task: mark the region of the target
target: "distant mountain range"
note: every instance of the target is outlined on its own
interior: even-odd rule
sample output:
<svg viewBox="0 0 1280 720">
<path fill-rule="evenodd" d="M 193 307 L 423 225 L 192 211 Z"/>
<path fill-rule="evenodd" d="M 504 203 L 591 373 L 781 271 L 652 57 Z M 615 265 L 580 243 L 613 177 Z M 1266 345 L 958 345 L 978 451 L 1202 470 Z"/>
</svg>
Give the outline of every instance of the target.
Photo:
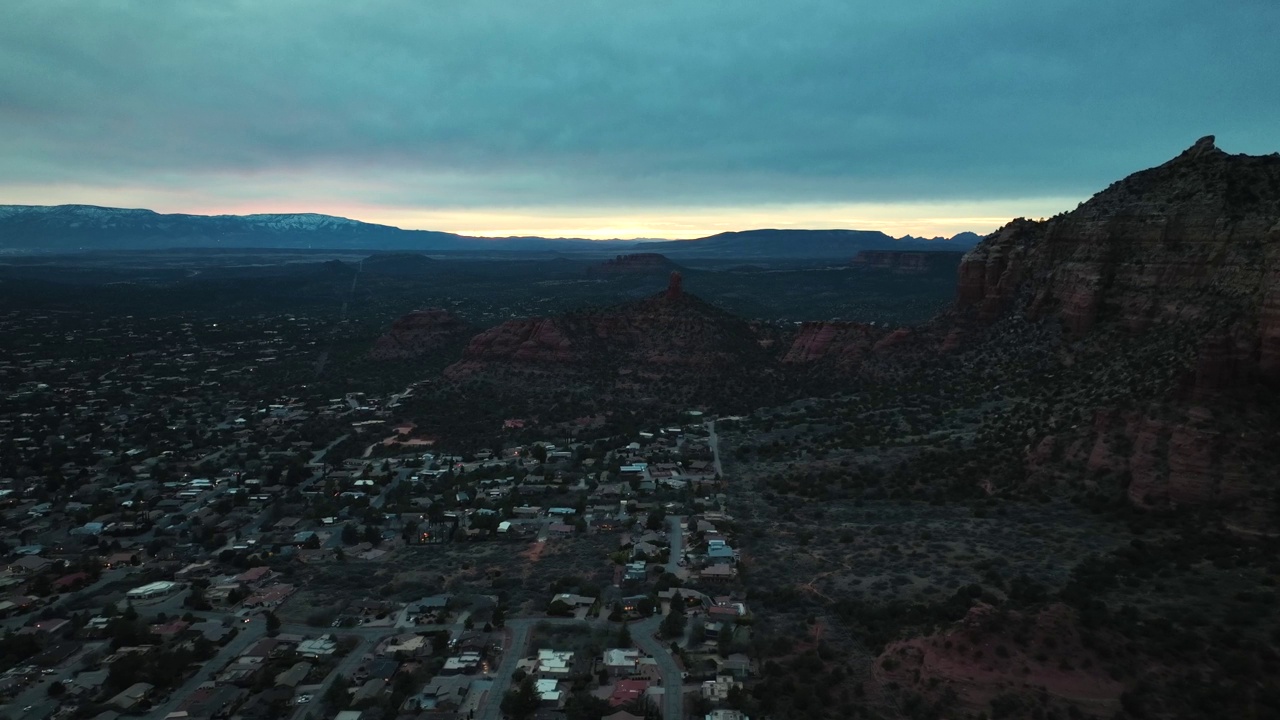
<svg viewBox="0 0 1280 720">
<path fill-rule="evenodd" d="M 233 215 L 160 214 L 150 210 L 109 208 L 85 205 L 34 206 L 0 205 L 0 252 L 67 252 L 188 248 L 247 248 L 409 250 L 420 252 L 600 252 L 614 252 L 621 248 L 685 257 L 734 258 L 852 258 L 859 250 L 924 249 L 969 249 L 980 239 L 972 233 L 929 240 L 907 236 L 900 241 L 880 232 L 848 230 L 758 230 L 724 233 L 701 239 L 663 241 L 556 239 L 533 237 L 481 238 L 434 231 L 403 229 L 314 213 Z"/>
<path fill-rule="evenodd" d="M 664 241 L 639 243 L 634 248 L 639 251 L 660 253 L 668 257 L 779 258 L 783 257 L 848 259 L 862 250 L 968 250 L 982 238 L 974 233 L 962 233 L 950 239 L 938 238 L 930 240 L 908 236 L 898 239 L 878 231 L 840 230 L 794 230 L 760 229 L 754 230 L 722 233 L 701 239 Z"/>
</svg>

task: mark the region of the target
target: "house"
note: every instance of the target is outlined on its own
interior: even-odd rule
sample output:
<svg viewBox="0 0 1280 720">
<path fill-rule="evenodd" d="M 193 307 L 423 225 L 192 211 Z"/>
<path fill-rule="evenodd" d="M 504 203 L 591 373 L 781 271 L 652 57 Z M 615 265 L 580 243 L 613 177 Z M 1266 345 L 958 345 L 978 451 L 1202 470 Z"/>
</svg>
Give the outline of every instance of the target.
<svg viewBox="0 0 1280 720">
<path fill-rule="evenodd" d="M 739 653 L 733 653 L 720 665 L 720 671 L 731 675 L 737 679 L 745 679 L 750 676 L 751 670 L 749 658 L 745 654 Z"/>
<path fill-rule="evenodd" d="M 726 545 L 718 545 L 708 548 L 707 555 L 708 561 L 714 564 L 728 563 L 732 563 L 736 562 L 737 554 L 732 548 Z"/>
<path fill-rule="evenodd" d="M 109 669 L 100 669 L 102 670 L 86 671 L 77 674 L 70 684 L 69 688 L 74 694 L 96 695 L 105 683 L 109 675 Z"/>
<path fill-rule="evenodd" d="M 18 633 L 19 635 L 30 634 L 39 634 L 48 636 L 56 634 L 71 627 L 69 619 L 47 619 L 45 620 L 40 620 L 27 627 L 22 628 Z"/>
<path fill-rule="evenodd" d="M 621 679 L 615 683 L 613 691 L 608 700 L 612 707 L 618 707 L 631 704 L 645 695 L 650 685 L 646 680 Z"/>
<path fill-rule="evenodd" d="M 381 695 L 387 684 L 385 680 L 380 678 L 374 678 L 367 681 L 353 693 L 351 703 L 356 704 L 368 700 L 375 700 Z"/>
<path fill-rule="evenodd" d="M 126 711 L 133 710 L 141 705 L 148 697 L 154 688 L 153 684 L 138 682 L 109 699 L 106 703 Z"/>
<path fill-rule="evenodd" d="M 140 558 L 135 554 L 124 552 L 120 552 L 111 555 L 104 559 L 103 564 L 104 568 L 109 569 L 127 567 L 136 564 Z"/>
<path fill-rule="evenodd" d="M 337 644 L 332 635 L 324 635 L 316 639 L 305 640 L 297 645 L 297 652 L 301 657 L 317 658 L 332 655 L 336 650 Z"/>
<path fill-rule="evenodd" d="M 75 590 L 87 585 L 91 582 L 91 576 L 84 572 L 78 572 L 62 576 L 53 581 L 52 585 L 54 590 L 62 592 Z"/>
<path fill-rule="evenodd" d="M 246 584 L 253 584 L 262 581 L 272 574 L 270 568 L 263 566 L 259 566 L 250 569 L 242 573 L 234 578 L 235 582 Z"/>
<path fill-rule="evenodd" d="M 750 720 L 750 718 L 738 710 L 726 709 L 716 709 L 705 715 L 703 720 Z"/>
<path fill-rule="evenodd" d="M 746 614 L 746 606 L 742 603 L 738 603 L 720 604 L 718 603 L 707 609 L 708 617 L 717 620 L 731 622 Z"/>
<path fill-rule="evenodd" d="M 702 580 L 717 582 L 727 582 L 733 580 L 737 574 L 737 569 L 727 564 L 718 564 L 707 567 L 701 570 L 699 575 Z"/>
<path fill-rule="evenodd" d="M 297 663 L 290 668 L 276 675 L 273 683 L 277 686 L 282 686 L 291 688 L 295 688 L 304 681 L 310 673 L 313 666 L 310 662 L 301 661 Z"/>
<path fill-rule="evenodd" d="M 539 697 L 540 704 L 552 707 L 559 707 L 563 699 L 563 694 L 559 689 L 559 680 L 549 678 L 535 680 L 535 690 Z"/>
<path fill-rule="evenodd" d="M 217 719 L 230 717 L 236 708 L 240 706 L 248 694 L 247 690 L 230 686 L 219 687 L 207 682 L 198 688 L 184 699 L 179 706 L 178 712 L 186 713 L 186 717 L 194 719 L 199 718 Z"/>
<path fill-rule="evenodd" d="M 537 678 L 551 678 L 555 679 L 568 678 L 572 669 L 574 655 L 573 651 L 559 651 L 547 649 L 540 649 L 530 674 Z"/>
<path fill-rule="evenodd" d="M 37 575 L 44 572 L 53 566 L 53 562 L 45 558 L 37 556 L 31 555 L 22 557 L 8 565 L 6 569 L 12 574 L 21 575 Z"/>
<path fill-rule="evenodd" d="M 567 593 L 556 594 L 552 599 L 550 603 L 561 602 L 573 608 L 591 607 L 595 602 L 595 598 Z"/>
<path fill-rule="evenodd" d="M 645 656 L 637 649 L 606 649 L 602 657 L 602 666 L 611 678 L 623 678 L 646 677 L 652 679 L 658 674 L 656 663 L 653 659 Z"/>
<path fill-rule="evenodd" d="M 377 658 L 368 665 L 367 676 L 371 678 L 378 678 L 386 680 L 395 675 L 400 665 L 399 661 L 391 658 Z"/>
<path fill-rule="evenodd" d="M 176 619 L 168 623 L 151 625 L 149 629 L 151 634 L 155 635 L 163 639 L 170 639 L 175 637 L 186 631 L 190 627 L 190 623 Z"/>
<path fill-rule="evenodd" d="M 728 700 L 730 690 L 737 688 L 741 688 L 742 684 L 729 675 L 719 675 L 713 680 L 703 682 L 700 690 L 702 697 L 715 703 L 721 703 Z"/>
<path fill-rule="evenodd" d="M 481 657 L 479 653 L 475 652 L 464 652 L 456 656 L 447 658 L 439 674 L 444 675 L 470 674 L 475 672 L 478 668 L 481 662 Z"/>
</svg>

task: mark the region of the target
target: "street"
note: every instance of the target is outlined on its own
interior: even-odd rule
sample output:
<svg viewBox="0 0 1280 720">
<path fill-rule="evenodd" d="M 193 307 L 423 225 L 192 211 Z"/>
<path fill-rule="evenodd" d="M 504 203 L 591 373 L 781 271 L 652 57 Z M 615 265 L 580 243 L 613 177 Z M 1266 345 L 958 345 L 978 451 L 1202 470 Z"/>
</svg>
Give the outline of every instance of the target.
<svg viewBox="0 0 1280 720">
<path fill-rule="evenodd" d="M 717 476 L 723 479 L 723 471 L 720 454 L 718 439 L 715 429 L 715 420 L 710 418 L 707 422 L 707 427 L 709 435 L 708 441 L 713 455 L 713 467 Z"/>
</svg>

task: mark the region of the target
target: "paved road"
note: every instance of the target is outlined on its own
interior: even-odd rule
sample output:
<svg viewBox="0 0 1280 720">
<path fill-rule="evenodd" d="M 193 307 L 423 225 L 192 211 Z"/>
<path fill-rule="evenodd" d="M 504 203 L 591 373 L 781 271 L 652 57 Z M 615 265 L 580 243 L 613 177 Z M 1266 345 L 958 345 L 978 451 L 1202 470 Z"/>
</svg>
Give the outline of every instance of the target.
<svg viewBox="0 0 1280 720">
<path fill-rule="evenodd" d="M 170 695 L 166 702 L 151 711 L 149 717 L 162 718 L 176 710 L 177 706 L 202 684 L 210 680 L 233 659 L 246 650 L 253 644 L 266 635 L 265 620 L 260 617 L 254 617 L 251 622 L 238 625 L 239 632 L 236 637 L 221 648 L 215 657 L 203 663 L 194 675 Z"/>
<path fill-rule="evenodd" d="M 512 677 L 520 659 L 526 657 L 531 630 L 540 623 L 606 625 L 606 621 L 594 620 L 578 620 L 570 618 L 521 618 L 506 621 L 508 639 L 501 664 L 492 676 L 493 684 L 481 708 L 476 714 L 476 720 L 503 720 L 500 706 L 502 698 L 511 687 Z M 662 712 L 665 720 L 680 720 L 683 716 L 683 673 L 671 654 L 669 646 L 655 637 L 662 620 L 660 613 L 650 618 L 630 625 L 632 636 L 638 648 L 656 659 L 662 678 L 664 693 Z"/>
<path fill-rule="evenodd" d="M 715 420 L 710 418 L 707 422 L 707 427 L 709 435 L 708 441 L 713 455 L 713 467 L 716 474 L 723 479 L 723 471 L 720 454 L 718 439 L 715 429 Z"/>
<path fill-rule="evenodd" d="M 663 619 L 659 614 L 631 626 L 632 638 L 639 649 L 656 659 L 661 674 L 664 691 L 662 710 L 664 720 L 681 720 L 683 716 L 683 676 L 682 671 L 672 656 L 669 645 L 654 637 Z"/>
<path fill-rule="evenodd" d="M 371 635 L 362 635 L 358 646 L 345 656 L 323 681 L 319 689 L 314 693 L 313 700 L 308 704 L 297 706 L 290 720 L 300 720 L 306 716 L 308 712 L 314 710 L 313 714 L 322 714 L 320 708 L 326 693 L 334 682 L 340 677 L 349 679 L 364 660 L 364 657 L 377 642 L 379 638 Z M 388 628 L 379 628 L 379 630 L 392 630 Z M 383 634 L 392 634 L 388 632 Z"/>
<path fill-rule="evenodd" d="M 477 720 L 501 720 L 502 716 L 500 706 L 502 698 L 510 688 L 513 674 L 520 659 L 525 657 L 531 631 L 538 619 L 515 619 L 506 621 L 508 640 L 504 648 L 502 661 L 492 677 L 493 682 L 481 707 L 476 715 Z"/>
<path fill-rule="evenodd" d="M 678 562 L 683 558 L 684 544 L 684 534 L 681 528 L 683 518 L 679 516 L 668 516 L 670 549 L 669 558 L 666 567 L 666 572 L 679 576 L 681 567 Z"/>
</svg>

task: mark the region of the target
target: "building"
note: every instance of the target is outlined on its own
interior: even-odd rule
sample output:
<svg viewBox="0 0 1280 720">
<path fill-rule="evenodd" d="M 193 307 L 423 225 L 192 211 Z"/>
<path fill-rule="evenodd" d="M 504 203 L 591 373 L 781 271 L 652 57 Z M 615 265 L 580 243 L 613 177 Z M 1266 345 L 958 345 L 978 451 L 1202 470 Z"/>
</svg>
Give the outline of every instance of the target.
<svg viewBox="0 0 1280 720">
<path fill-rule="evenodd" d="M 126 711 L 134 709 L 147 699 L 153 689 L 153 685 L 143 682 L 138 682 L 108 700 L 107 704 L 111 705 Z"/>
<path fill-rule="evenodd" d="M 554 679 L 563 679 L 569 676 L 572 668 L 574 653 L 570 651 L 560 651 L 545 649 L 540 649 L 534 666 L 530 674 L 539 679 L 549 678 Z"/>
<path fill-rule="evenodd" d="M 305 640 L 297 645 L 297 650 L 298 654 L 303 657 L 316 658 L 332 655 L 336 650 L 337 644 L 332 635 L 324 635 L 316 639 Z"/>
<path fill-rule="evenodd" d="M 563 700 L 563 693 L 559 689 L 559 680 L 550 678 L 540 679 L 535 681 L 535 689 L 539 697 L 540 703 L 547 706 L 559 707 Z"/>
<path fill-rule="evenodd" d="M 631 704 L 645 695 L 650 685 L 649 681 L 623 679 L 615 683 L 613 692 L 608 701 L 613 708 Z"/>
<path fill-rule="evenodd" d="M 602 663 L 609 676 L 613 678 L 624 677 L 631 677 L 637 674 L 638 663 L 642 655 L 640 651 L 635 649 L 606 649 L 603 654 Z"/>
<path fill-rule="evenodd" d="M 127 592 L 127 597 L 132 600 L 140 600 L 161 597 L 165 596 L 173 592 L 180 587 L 177 583 L 169 581 L 157 581 L 131 590 Z"/>
</svg>

